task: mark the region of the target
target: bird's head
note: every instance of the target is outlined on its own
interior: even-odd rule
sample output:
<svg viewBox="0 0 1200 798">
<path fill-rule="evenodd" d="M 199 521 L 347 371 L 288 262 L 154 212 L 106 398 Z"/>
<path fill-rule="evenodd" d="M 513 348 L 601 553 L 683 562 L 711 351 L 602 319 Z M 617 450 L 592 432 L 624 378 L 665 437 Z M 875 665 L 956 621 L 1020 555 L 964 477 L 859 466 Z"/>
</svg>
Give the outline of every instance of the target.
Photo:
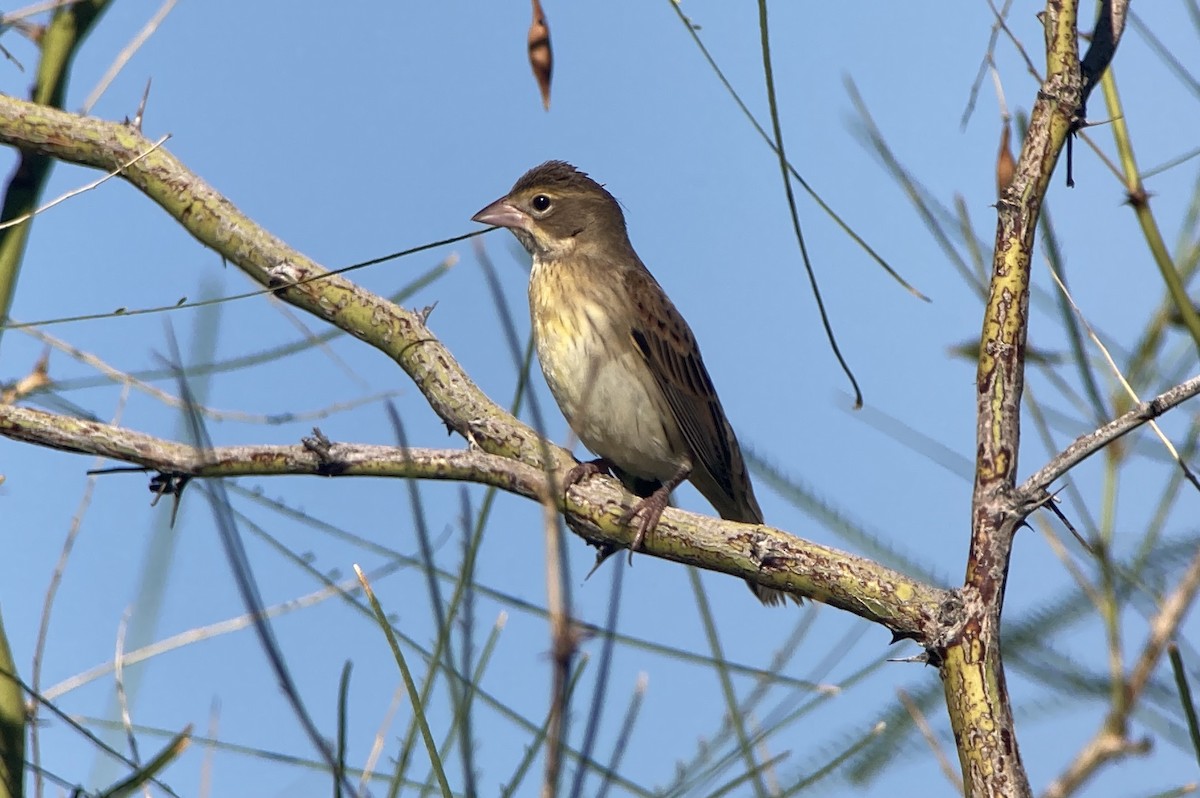
<svg viewBox="0 0 1200 798">
<path fill-rule="evenodd" d="M 629 247 L 623 214 L 618 202 L 603 186 L 564 161 L 549 161 L 532 169 L 520 178 L 508 194 L 484 208 L 472 217 L 474 221 L 509 228 L 533 258 L 554 260 L 591 247 Z"/>
</svg>

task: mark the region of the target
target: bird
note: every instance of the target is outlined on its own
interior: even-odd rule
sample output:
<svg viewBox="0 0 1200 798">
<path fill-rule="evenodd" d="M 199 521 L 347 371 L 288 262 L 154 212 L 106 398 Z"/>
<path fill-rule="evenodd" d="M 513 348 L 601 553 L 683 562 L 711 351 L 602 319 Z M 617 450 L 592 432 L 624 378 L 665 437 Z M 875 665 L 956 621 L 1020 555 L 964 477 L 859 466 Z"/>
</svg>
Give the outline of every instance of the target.
<svg viewBox="0 0 1200 798">
<path fill-rule="evenodd" d="M 735 433 L 728 421 L 689 325 L 636 253 L 630 241 L 621 205 L 604 186 L 565 161 L 552 160 L 528 170 L 507 194 L 473 215 L 473 221 L 509 229 L 533 259 L 528 291 L 533 334 L 540 366 L 551 392 L 574 433 L 599 459 L 578 464 L 567 476 L 565 488 L 594 473 L 610 472 L 640 499 L 621 519 L 630 525 L 640 514 L 629 556 L 655 528 L 673 490 L 688 479 L 724 519 L 762 525 L 763 519 Z M 778 604 L 792 595 L 747 581 L 752 591 L 764 604 Z"/>
</svg>

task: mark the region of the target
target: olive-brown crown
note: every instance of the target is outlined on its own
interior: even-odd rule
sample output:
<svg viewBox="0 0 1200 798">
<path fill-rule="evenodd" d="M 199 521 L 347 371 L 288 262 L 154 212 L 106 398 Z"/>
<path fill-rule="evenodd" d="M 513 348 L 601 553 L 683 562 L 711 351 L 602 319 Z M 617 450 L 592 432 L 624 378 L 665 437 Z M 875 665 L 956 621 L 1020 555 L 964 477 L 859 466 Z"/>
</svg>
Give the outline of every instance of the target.
<svg viewBox="0 0 1200 798">
<path fill-rule="evenodd" d="M 570 239 L 581 239 L 588 242 L 603 242 L 608 246 L 622 248 L 629 247 L 623 213 L 618 202 L 602 185 L 568 163 L 556 160 L 544 163 L 530 170 L 518 180 L 508 195 L 508 202 L 529 216 L 535 229 L 527 230 L 542 244 Z"/>
</svg>

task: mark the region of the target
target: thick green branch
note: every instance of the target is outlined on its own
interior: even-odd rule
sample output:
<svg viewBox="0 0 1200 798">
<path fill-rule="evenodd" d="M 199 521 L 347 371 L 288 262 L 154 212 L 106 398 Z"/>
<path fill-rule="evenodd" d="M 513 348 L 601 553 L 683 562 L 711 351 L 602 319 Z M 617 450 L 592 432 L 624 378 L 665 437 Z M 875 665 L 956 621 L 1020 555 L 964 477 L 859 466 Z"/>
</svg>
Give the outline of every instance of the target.
<svg viewBox="0 0 1200 798">
<path fill-rule="evenodd" d="M 1044 17 L 1048 70 L 1030 117 L 1029 130 L 1011 182 L 1000 197 L 991 284 L 984 317 L 977 377 L 977 461 L 973 495 L 971 543 L 963 595 L 966 619 L 956 640 L 944 650 L 941 672 L 968 796 L 1029 796 L 1032 792 L 1019 754 L 1001 657 L 1000 619 L 1013 536 L 1031 506 L 1018 501 L 1015 493 L 1027 333 L 1031 259 L 1038 216 L 1060 154 L 1082 112 L 1082 81 L 1077 39 L 1077 0 L 1048 0 Z"/>
<path fill-rule="evenodd" d="M 67 451 L 101 456 L 175 476 L 226 477 L 294 475 L 391 477 L 467 481 L 494 486 L 536 500 L 546 492 L 546 473 L 535 465 L 473 449 L 459 451 L 316 442 L 305 445 L 221 447 L 207 451 L 107 424 L 22 407 L 0 406 L 0 436 Z M 930 645 L 946 627 L 955 625 L 956 595 L 930 586 L 862 558 L 812 543 L 769 527 L 742 524 L 670 509 L 643 547 L 647 554 L 755 580 L 769 587 L 800 592 L 888 627 L 897 638 L 912 638 Z M 620 520 L 634 499 L 613 479 L 590 479 L 572 488 L 567 495 L 552 490 L 576 533 L 607 551 L 628 546 L 632 539 L 631 528 Z M 563 473 L 554 474 L 554 485 L 560 485 Z M 570 459 L 561 449 L 556 455 Z"/>
<path fill-rule="evenodd" d="M 449 426 L 491 452 L 515 457 L 540 465 L 540 448 L 535 431 L 516 421 L 484 395 L 461 370 L 421 318 L 328 272 L 253 222 L 164 148 L 157 148 L 137 130 L 127 125 L 75 115 L 0 95 L 0 142 L 61 160 L 110 171 L 127 164 L 121 175 L 153 200 L 203 244 L 212 248 L 264 287 L 276 288 L 276 295 L 358 337 L 389 355 L 409 374 L 435 411 Z"/>
<path fill-rule="evenodd" d="M 109 170 L 127 164 L 121 175 L 151 198 L 199 240 L 285 300 L 349 332 L 388 354 L 407 372 L 443 421 L 487 453 L 498 456 L 491 469 L 445 477 L 432 468 L 405 476 L 472 479 L 533 496 L 546 481 L 542 453 L 549 450 L 551 472 L 561 474 L 575 462 L 568 451 L 555 447 L 546 449 L 535 432 L 489 400 L 464 373 L 449 352 L 427 328 L 421 316 L 398 307 L 325 270 L 262 229 L 160 146 L 154 150 L 151 142 L 130 126 L 74 115 L 0 96 L 0 142 L 74 163 Z M 950 596 L 874 564 L 801 541 L 767 528 L 735 525 L 674 512 L 671 517 L 697 520 L 663 524 L 648 553 L 708 568 L 738 573 L 773 587 L 793 589 L 889 625 L 897 635 L 930 641 Z M 623 493 L 611 488 L 596 501 L 577 498 L 594 494 L 571 491 L 572 527 L 591 541 L 614 547 L 630 543 L 629 529 L 618 521 Z M 167 470 L 187 465 L 180 473 L 192 473 L 199 463 L 185 458 L 174 463 L 150 460 L 127 435 L 101 452 L 87 439 L 103 440 L 113 429 L 85 421 L 65 418 L 54 424 L 72 440 L 43 440 L 44 445 L 98 453 Z M 263 473 L 262 451 L 251 462 L 236 456 L 221 473 Z M 20 438 L 11 428 L 2 434 Z M 296 462 L 284 459 L 277 468 Z M 517 490 L 514 479 L 527 487 Z"/>
</svg>

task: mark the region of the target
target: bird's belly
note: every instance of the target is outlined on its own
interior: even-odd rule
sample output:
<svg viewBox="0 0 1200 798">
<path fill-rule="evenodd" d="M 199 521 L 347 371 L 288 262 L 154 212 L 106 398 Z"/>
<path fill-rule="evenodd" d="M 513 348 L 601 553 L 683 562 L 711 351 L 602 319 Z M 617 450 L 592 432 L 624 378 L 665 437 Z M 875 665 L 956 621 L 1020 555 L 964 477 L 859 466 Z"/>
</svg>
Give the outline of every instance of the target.
<svg viewBox="0 0 1200 798">
<path fill-rule="evenodd" d="M 571 427 L 586 447 L 636 477 L 664 481 L 673 476 L 684 461 L 686 451 L 679 428 L 656 383 L 629 338 L 620 337 L 604 324 L 605 314 L 594 304 L 579 301 L 571 311 L 546 314 L 534 324 L 539 360 L 551 391 Z M 608 342 L 607 348 L 598 344 L 601 337 Z"/>
</svg>

